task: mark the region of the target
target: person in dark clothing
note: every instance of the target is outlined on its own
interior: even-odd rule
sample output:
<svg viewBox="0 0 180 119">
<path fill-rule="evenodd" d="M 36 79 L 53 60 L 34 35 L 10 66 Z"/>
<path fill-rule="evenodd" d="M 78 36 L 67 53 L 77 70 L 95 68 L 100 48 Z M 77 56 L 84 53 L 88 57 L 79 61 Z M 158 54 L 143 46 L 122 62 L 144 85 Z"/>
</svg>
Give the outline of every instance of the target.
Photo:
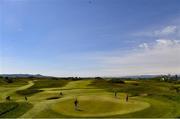
<svg viewBox="0 0 180 119">
<path fill-rule="evenodd" d="M 10 96 L 7 96 L 6 99 L 8 101 L 10 101 L 11 100 Z"/>
<path fill-rule="evenodd" d="M 75 110 L 78 110 L 78 102 L 77 97 L 74 102 Z"/>
<path fill-rule="evenodd" d="M 61 96 L 63 96 L 63 93 L 61 92 L 58 94 Z"/>
<path fill-rule="evenodd" d="M 126 102 L 128 102 L 129 98 L 128 93 L 126 96 Z"/>
<path fill-rule="evenodd" d="M 26 102 L 28 100 L 26 96 L 25 97 Z"/>
<path fill-rule="evenodd" d="M 115 91 L 114 94 L 115 98 L 117 98 L 117 91 Z"/>
</svg>

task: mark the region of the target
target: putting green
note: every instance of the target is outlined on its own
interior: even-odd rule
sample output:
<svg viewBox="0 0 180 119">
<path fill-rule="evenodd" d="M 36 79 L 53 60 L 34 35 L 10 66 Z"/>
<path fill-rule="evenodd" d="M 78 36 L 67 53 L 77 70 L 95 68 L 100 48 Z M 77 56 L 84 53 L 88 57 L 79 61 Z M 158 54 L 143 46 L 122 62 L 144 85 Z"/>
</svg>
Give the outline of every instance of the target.
<svg viewBox="0 0 180 119">
<path fill-rule="evenodd" d="M 125 102 L 125 100 L 122 100 L 106 96 L 80 96 L 78 97 L 79 103 L 79 110 L 75 110 L 74 107 L 74 97 L 71 97 L 65 98 L 54 104 L 51 107 L 52 110 L 63 115 L 77 117 L 99 117 L 110 116 L 114 115 L 125 114 L 134 112 L 142 110 L 149 107 L 150 105 L 149 103 L 140 101 L 133 99 L 132 98 L 129 102 Z"/>
</svg>

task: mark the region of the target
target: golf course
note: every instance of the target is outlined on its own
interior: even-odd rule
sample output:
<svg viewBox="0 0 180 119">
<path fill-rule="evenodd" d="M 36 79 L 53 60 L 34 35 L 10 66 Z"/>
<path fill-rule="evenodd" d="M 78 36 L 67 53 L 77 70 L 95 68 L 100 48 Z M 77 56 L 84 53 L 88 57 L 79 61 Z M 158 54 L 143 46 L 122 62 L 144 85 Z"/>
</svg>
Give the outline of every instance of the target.
<svg viewBox="0 0 180 119">
<path fill-rule="evenodd" d="M 20 118 L 54 118 L 63 117 L 65 118 L 80 117 L 131 117 L 135 118 L 142 117 L 180 117 L 180 93 L 178 93 L 171 87 L 180 87 L 180 85 L 171 82 L 167 82 L 156 80 L 151 79 L 147 80 L 125 80 L 118 82 L 114 82 L 114 80 L 108 79 L 95 79 L 91 78 L 75 80 L 62 79 L 34 78 L 30 79 L 30 78 L 22 79 L 15 78 L 12 83 L 8 83 L 2 79 L 0 79 L 0 117 L 3 118 L 17 117 Z M 76 110 L 74 104 L 75 99 L 78 100 L 78 105 Z M 10 96 L 10 100 L 5 99 L 8 96 Z M 128 94 L 128 100 L 126 99 Z"/>
<path fill-rule="evenodd" d="M 180 0 L 0 0 L 0 119 L 8 119 L 12 118 L 19 119 L 49 119 L 69 118 L 77 119 L 118 118 L 127 119 L 150 118 L 159 118 L 180 119 Z"/>
</svg>

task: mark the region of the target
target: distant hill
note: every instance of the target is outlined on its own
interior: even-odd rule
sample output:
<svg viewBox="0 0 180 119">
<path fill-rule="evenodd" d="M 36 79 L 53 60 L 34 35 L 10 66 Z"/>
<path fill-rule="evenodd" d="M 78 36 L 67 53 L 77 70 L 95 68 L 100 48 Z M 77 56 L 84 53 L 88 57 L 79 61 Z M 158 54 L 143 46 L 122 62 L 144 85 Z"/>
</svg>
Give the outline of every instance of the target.
<svg viewBox="0 0 180 119">
<path fill-rule="evenodd" d="M 73 78 L 73 77 L 58 77 L 50 76 L 46 76 L 39 74 L 0 74 L 1 77 L 15 77 L 24 78 L 22 77 L 26 78 L 30 77 L 39 78 Z M 126 78 L 137 79 L 141 79 L 141 78 L 145 79 L 159 77 L 163 75 L 135 75 L 133 76 L 127 76 L 113 77 L 101 77 L 104 78 Z M 95 78 L 93 77 L 87 77 L 90 78 Z M 179 77 L 180 77 L 179 73 L 178 76 Z M 170 75 L 173 76 L 175 75 Z M 74 77 L 74 79 L 75 78 L 77 77 Z M 82 76 L 81 78 L 83 78 Z M 86 76 L 85 78 L 87 78 Z"/>
<path fill-rule="evenodd" d="M 44 76 L 39 74 L 0 74 L 0 76 L 5 77 L 25 77 L 23 78 L 31 77 L 35 77 L 39 78 L 43 77 L 47 77 L 48 76 Z"/>
<path fill-rule="evenodd" d="M 153 78 L 161 76 L 162 75 L 137 75 L 133 76 L 125 76 L 125 78 Z"/>
<path fill-rule="evenodd" d="M 137 79 L 140 78 L 146 78 L 144 79 L 148 78 L 146 79 L 151 78 L 153 78 L 163 76 L 161 75 L 137 75 L 133 76 L 125 76 L 122 78 L 130 78 L 135 79 L 133 78 Z M 180 76 L 179 74 L 178 74 L 177 75 L 179 78 Z M 170 75 L 172 77 L 176 75 Z"/>
</svg>

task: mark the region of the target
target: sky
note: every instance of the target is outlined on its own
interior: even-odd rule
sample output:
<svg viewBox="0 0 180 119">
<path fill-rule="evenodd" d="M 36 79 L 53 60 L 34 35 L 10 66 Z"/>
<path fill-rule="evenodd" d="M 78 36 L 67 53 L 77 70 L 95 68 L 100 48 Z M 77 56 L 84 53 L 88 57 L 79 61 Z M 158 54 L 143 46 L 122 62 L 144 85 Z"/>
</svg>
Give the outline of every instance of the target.
<svg viewBox="0 0 180 119">
<path fill-rule="evenodd" d="M 0 0 L 0 74 L 39 74 L 53 76 L 116 76 L 141 75 L 164 74 L 180 74 L 180 0 Z"/>
</svg>

